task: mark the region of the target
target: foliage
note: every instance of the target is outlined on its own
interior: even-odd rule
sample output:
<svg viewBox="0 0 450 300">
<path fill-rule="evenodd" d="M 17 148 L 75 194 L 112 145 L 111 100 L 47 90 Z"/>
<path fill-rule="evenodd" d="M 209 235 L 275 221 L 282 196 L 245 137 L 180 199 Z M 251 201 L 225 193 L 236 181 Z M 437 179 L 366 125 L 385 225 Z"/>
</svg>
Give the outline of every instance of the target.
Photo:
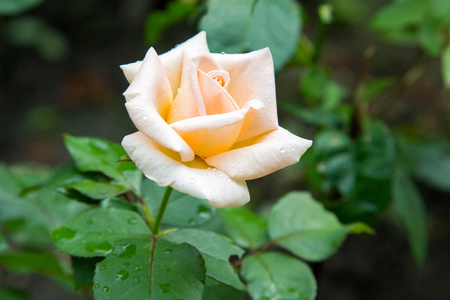
<svg viewBox="0 0 450 300">
<path fill-rule="evenodd" d="M 136 299 L 203 299 L 203 294 L 219 297 L 223 291 L 237 297 L 246 290 L 254 300 L 263 297 L 275 298 L 284 295 L 298 299 L 315 299 L 316 283 L 308 262 L 322 261 L 337 251 L 349 233 L 372 233 L 371 229 L 361 224 L 344 225 L 307 193 L 293 192 L 280 199 L 273 207 L 269 219 L 265 218 L 244 208 L 226 208 L 217 211 L 226 237 L 220 227 L 214 231 L 205 226 L 216 217 L 216 211 L 204 201 L 176 192 L 162 220 L 165 231 L 156 232 L 149 219 L 158 212 L 165 189 L 138 174 L 133 162 L 114 162 L 125 153 L 118 144 L 95 138 L 66 136 L 65 142 L 74 161 L 74 166 L 57 169 L 42 181 L 26 183 L 27 173 L 18 175 L 4 165 L 0 170 L 4 184 L 0 196 L 0 205 L 5 208 L 0 215 L 0 220 L 7 235 L 0 240 L 0 265 L 34 271 L 59 277 L 88 292 L 92 290 L 95 299 L 122 299 L 129 297 Z M 50 250 L 50 237 L 54 246 L 60 251 L 71 256 L 71 266 L 59 253 Z M 41 238 L 35 241 L 29 235 L 24 239 L 23 234 L 34 234 L 38 231 Z M 24 243 L 20 248 L 9 247 L 17 241 Z M 36 241 L 40 250 L 29 252 Z"/>
</svg>

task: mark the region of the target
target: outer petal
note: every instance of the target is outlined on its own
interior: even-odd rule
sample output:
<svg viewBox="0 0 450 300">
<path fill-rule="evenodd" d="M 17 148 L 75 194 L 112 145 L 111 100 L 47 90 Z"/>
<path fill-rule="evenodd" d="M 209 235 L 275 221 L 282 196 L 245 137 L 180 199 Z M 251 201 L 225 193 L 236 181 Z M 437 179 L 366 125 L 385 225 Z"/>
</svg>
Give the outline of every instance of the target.
<svg viewBox="0 0 450 300">
<path fill-rule="evenodd" d="M 177 155 L 155 143 L 139 131 L 124 138 L 122 144 L 127 153 L 141 171 L 149 178 L 155 181 L 158 185 L 165 186 L 169 185 L 180 191 L 201 199 L 206 199 L 212 206 L 219 207 L 242 206 L 250 200 L 249 193 L 245 181 L 237 180 L 231 178 L 223 172 L 209 168 L 207 164 L 202 160 L 198 158 L 191 162 L 187 163 L 183 163 L 177 160 Z"/>
<path fill-rule="evenodd" d="M 136 127 L 146 135 L 165 147 L 180 153 L 181 158 L 184 162 L 194 159 L 194 153 L 179 135 L 166 123 L 165 119 L 172 102 L 172 94 L 169 83 L 165 75 L 165 71 L 154 49 L 152 47 L 147 53 L 138 72 L 129 87 L 124 94 L 127 100 L 126 107 L 131 118 Z"/>
<path fill-rule="evenodd" d="M 183 120 L 170 124 L 176 131 L 186 142 L 195 153 L 201 157 L 209 157 L 227 151 L 235 142 L 240 133 L 246 116 L 253 108 L 257 110 L 263 108 L 263 104 L 256 100 L 250 102 L 242 109 L 228 113 L 197 117 Z"/>
<path fill-rule="evenodd" d="M 213 54 L 213 59 L 225 70 L 230 73 L 230 80 L 227 91 L 241 108 L 249 101 L 256 99 L 264 103 L 264 108 L 258 111 L 253 111 L 247 116 L 240 135 L 237 141 L 241 141 L 278 128 L 275 87 L 274 70 L 272 57 L 268 48 L 244 54 Z"/>
<path fill-rule="evenodd" d="M 178 89 L 181 85 L 181 79 L 184 66 L 183 63 L 184 59 L 186 58 L 190 59 L 194 55 L 210 54 L 208 47 L 206 39 L 206 32 L 203 31 L 176 47 L 160 56 L 161 61 L 165 68 L 172 90 L 173 95 L 176 95 Z"/>
<path fill-rule="evenodd" d="M 142 64 L 142 61 L 135 61 L 137 62 L 121 65 L 120 67 L 124 73 L 125 76 L 128 82 L 131 83 L 135 77 L 139 70 Z"/>
<path fill-rule="evenodd" d="M 225 172 L 231 177 L 240 180 L 246 180 L 255 179 L 266 175 L 292 164 L 296 163 L 307 149 L 312 145 L 312 141 L 301 138 L 280 127 L 278 129 L 254 138 L 244 141 L 233 146 L 234 149 L 205 159 L 208 164 L 217 168 Z"/>
</svg>

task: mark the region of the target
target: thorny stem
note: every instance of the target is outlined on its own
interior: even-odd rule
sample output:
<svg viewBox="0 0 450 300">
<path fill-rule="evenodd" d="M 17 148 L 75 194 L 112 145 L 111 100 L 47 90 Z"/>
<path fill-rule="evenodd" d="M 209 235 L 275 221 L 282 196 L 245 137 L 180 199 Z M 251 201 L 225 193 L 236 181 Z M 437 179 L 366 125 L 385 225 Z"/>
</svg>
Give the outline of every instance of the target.
<svg viewBox="0 0 450 300">
<path fill-rule="evenodd" d="M 153 234 L 156 235 L 159 233 L 161 222 L 166 208 L 171 194 L 173 189 L 172 187 L 168 186 L 167 186 L 157 215 L 156 220 L 154 224 L 153 230 Z"/>
</svg>

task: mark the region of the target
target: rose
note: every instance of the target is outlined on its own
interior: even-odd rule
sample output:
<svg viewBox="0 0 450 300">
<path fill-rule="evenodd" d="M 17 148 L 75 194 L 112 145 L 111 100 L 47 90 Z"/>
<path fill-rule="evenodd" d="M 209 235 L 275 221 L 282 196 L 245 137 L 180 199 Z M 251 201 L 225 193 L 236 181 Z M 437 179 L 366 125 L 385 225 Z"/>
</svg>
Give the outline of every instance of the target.
<svg viewBox="0 0 450 300">
<path fill-rule="evenodd" d="M 124 138 L 122 144 L 129 156 L 147 177 L 162 186 L 171 186 L 180 191 L 201 199 L 207 199 L 214 207 L 241 206 L 248 202 L 250 198 L 245 180 L 258 178 L 297 162 L 312 142 L 296 136 L 278 126 L 273 64 L 269 48 L 245 54 L 211 54 L 208 49 L 205 32 L 201 33 L 159 57 L 151 47 L 143 60 L 121 66 L 130 85 L 124 94 L 129 115 L 139 131 Z"/>
</svg>

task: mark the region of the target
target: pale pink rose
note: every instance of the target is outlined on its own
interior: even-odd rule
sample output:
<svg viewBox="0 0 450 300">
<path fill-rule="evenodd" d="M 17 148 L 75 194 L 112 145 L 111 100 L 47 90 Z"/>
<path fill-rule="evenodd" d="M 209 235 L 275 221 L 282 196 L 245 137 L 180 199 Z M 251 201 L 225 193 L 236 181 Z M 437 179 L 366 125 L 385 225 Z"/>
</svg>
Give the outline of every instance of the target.
<svg viewBox="0 0 450 300">
<path fill-rule="evenodd" d="M 277 116 L 273 61 L 268 48 L 245 54 L 211 54 L 208 49 L 205 32 L 202 32 L 170 51 L 159 56 L 151 47 L 143 60 L 121 66 L 130 85 L 124 94 L 129 115 L 139 131 L 124 138 L 122 144 L 129 156 L 146 176 L 161 186 L 171 186 L 180 191 L 201 199 L 206 199 L 215 207 L 241 206 L 251 200 L 245 180 L 258 178 L 297 162 L 305 151 L 311 146 L 312 142 L 294 135 L 279 126 Z"/>
</svg>

